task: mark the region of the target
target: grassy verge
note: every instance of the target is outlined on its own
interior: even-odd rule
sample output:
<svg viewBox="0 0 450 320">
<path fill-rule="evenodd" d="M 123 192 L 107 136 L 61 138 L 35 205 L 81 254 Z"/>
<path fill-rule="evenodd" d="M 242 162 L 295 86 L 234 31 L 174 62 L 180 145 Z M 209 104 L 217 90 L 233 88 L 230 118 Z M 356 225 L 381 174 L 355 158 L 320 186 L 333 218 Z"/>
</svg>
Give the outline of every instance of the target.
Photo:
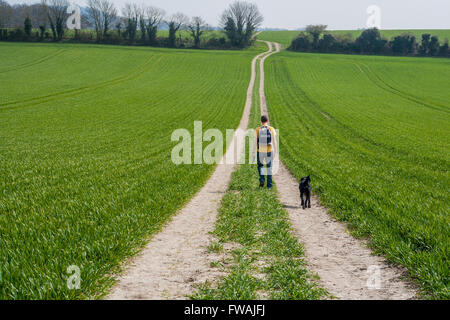
<svg viewBox="0 0 450 320">
<path fill-rule="evenodd" d="M 325 290 L 317 286 L 306 269 L 303 257 L 303 248 L 291 234 L 286 212 L 276 198 L 276 191 L 259 190 L 255 166 L 243 165 L 234 173 L 229 190 L 224 197 L 220 208 L 218 222 L 214 233 L 218 240 L 210 246 L 210 250 L 218 252 L 223 251 L 227 243 L 234 247 L 230 252 L 232 257 L 214 265 L 225 270 L 229 273 L 217 284 L 206 283 L 202 285 L 192 298 L 197 299 L 241 299 L 245 300 L 266 298 L 273 299 L 292 300 L 319 299 L 326 296 Z"/>
</svg>

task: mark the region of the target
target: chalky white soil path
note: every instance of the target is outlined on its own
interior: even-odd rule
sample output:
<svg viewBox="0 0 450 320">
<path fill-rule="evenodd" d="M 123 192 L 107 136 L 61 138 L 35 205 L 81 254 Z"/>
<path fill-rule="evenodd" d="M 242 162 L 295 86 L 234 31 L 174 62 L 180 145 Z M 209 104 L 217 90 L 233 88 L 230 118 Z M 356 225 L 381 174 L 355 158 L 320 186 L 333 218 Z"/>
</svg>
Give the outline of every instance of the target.
<svg viewBox="0 0 450 320">
<path fill-rule="evenodd" d="M 184 208 L 179 211 L 160 233 L 156 234 L 141 253 L 133 259 L 123 275 L 118 278 L 117 284 L 106 298 L 114 300 L 119 299 L 186 299 L 194 290 L 194 284 L 201 283 L 207 280 L 212 281 L 221 275 L 217 269 L 210 266 L 211 255 L 207 252 L 207 247 L 212 239 L 210 232 L 214 229 L 217 213 L 221 200 L 228 188 L 232 173 L 235 169 L 235 165 L 219 164 L 205 185 Z M 269 50 L 255 57 L 251 64 L 251 77 L 249 85 L 243 115 L 238 129 L 246 130 L 248 124 L 256 75 L 256 68 L 257 60 L 272 52 L 272 46 L 269 46 Z M 234 137 L 224 157 L 235 157 L 243 153 L 243 145 Z"/>
</svg>

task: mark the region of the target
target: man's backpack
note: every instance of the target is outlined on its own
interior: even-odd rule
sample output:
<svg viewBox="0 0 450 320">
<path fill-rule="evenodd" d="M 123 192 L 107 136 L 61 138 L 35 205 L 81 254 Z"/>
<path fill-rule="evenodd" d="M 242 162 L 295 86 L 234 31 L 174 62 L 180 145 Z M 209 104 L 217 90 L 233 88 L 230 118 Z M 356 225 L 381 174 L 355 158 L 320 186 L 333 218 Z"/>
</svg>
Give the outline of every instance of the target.
<svg viewBox="0 0 450 320">
<path fill-rule="evenodd" d="M 262 126 L 259 131 L 258 140 L 258 145 L 261 146 L 265 146 L 272 145 L 272 134 L 268 126 Z"/>
</svg>

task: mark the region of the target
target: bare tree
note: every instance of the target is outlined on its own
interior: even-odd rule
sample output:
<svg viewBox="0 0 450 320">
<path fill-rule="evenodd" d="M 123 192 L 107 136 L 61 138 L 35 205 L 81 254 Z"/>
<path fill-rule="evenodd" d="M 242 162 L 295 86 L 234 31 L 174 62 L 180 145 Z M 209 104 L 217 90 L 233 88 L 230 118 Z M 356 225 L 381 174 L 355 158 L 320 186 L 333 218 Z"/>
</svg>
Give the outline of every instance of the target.
<svg viewBox="0 0 450 320">
<path fill-rule="evenodd" d="M 8 33 L 7 29 L 2 29 L 8 27 L 11 14 L 11 9 L 10 5 L 2 0 L 0 0 L 0 40 L 3 40 L 7 39 Z"/>
<path fill-rule="evenodd" d="M 41 4 L 37 4 L 37 10 L 35 20 L 35 24 L 39 27 L 40 33 L 40 35 L 41 41 L 44 37 L 44 35 L 47 29 L 47 12 L 46 7 Z"/>
<path fill-rule="evenodd" d="M 90 29 L 94 28 L 94 25 L 91 20 L 87 11 L 87 10 L 81 12 L 81 29 Z"/>
<path fill-rule="evenodd" d="M 24 20 L 29 17 L 32 26 L 37 26 L 41 25 L 40 4 L 30 4 L 32 5 L 24 4 L 18 4 L 11 6 L 5 1 L 0 0 L 0 27 L 23 28 L 24 26 Z M 45 14 L 44 18 L 45 22 L 47 20 L 47 16 Z"/>
<path fill-rule="evenodd" d="M 122 9 L 122 13 L 124 17 L 125 25 L 125 30 L 126 36 L 127 36 L 130 43 L 134 42 L 136 34 L 138 23 L 137 5 L 126 3 Z"/>
<path fill-rule="evenodd" d="M 100 1 L 102 0 L 88 0 L 87 4 L 88 8 L 88 10 L 87 10 L 89 18 L 93 24 L 96 32 L 97 40 L 98 41 L 102 40 L 101 39 L 102 31 L 103 30 L 102 21 L 100 10 Z"/>
<path fill-rule="evenodd" d="M 42 0 L 42 5 L 45 9 L 53 36 L 53 39 L 56 41 L 62 39 L 64 34 L 65 29 L 65 25 L 68 18 L 67 7 L 68 9 L 69 4 L 67 0 Z"/>
<path fill-rule="evenodd" d="M 121 37 L 121 31 L 125 23 L 124 22 L 124 18 L 120 17 L 118 17 L 118 19 L 116 21 L 115 27 L 117 31 L 119 37 Z"/>
<path fill-rule="evenodd" d="M 156 43 L 156 41 L 158 28 L 164 18 L 165 15 L 165 11 L 161 9 L 156 7 L 150 6 L 145 9 L 146 27 L 146 28 L 150 46 Z"/>
<path fill-rule="evenodd" d="M 176 38 L 176 34 L 180 29 L 184 28 L 189 20 L 187 16 L 181 13 L 177 13 L 173 15 L 166 22 L 169 28 L 169 39 L 168 39 L 170 48 L 171 47 L 175 47 Z"/>
<path fill-rule="evenodd" d="M 94 25 L 97 37 L 97 41 L 100 41 L 107 36 L 107 34 L 111 26 L 117 15 L 117 11 L 113 3 L 108 0 L 88 0 L 88 13 L 91 20 Z"/>
<path fill-rule="evenodd" d="M 253 34 L 263 21 L 263 17 L 260 13 L 258 8 L 255 4 L 242 1 L 236 1 L 229 6 L 223 13 L 221 17 L 220 24 L 223 29 L 234 46 L 243 47 L 249 45 L 252 39 Z"/>
<path fill-rule="evenodd" d="M 12 13 L 12 9 L 10 5 L 6 2 L 2 0 L 0 0 L 0 28 L 4 28 L 9 27 L 9 24 L 11 19 Z"/>
<path fill-rule="evenodd" d="M 251 40 L 253 36 L 254 33 L 257 29 L 262 23 L 264 19 L 258 8 L 255 4 L 248 4 L 247 8 L 246 25 L 246 38 L 247 40 Z"/>
<path fill-rule="evenodd" d="M 143 4 L 141 5 L 134 5 L 135 14 L 136 14 L 139 27 L 140 31 L 140 39 L 143 43 L 145 41 L 146 35 L 146 28 L 145 13 L 146 9 L 144 5 Z"/>
<path fill-rule="evenodd" d="M 31 19 L 31 24 L 32 22 L 33 27 L 37 27 L 41 25 L 42 24 L 42 20 L 45 20 L 46 22 L 46 17 L 42 15 L 41 14 L 41 5 L 39 4 L 31 4 L 33 5 L 29 5 L 26 11 L 26 15 Z"/>
<path fill-rule="evenodd" d="M 204 32 L 208 30 L 208 28 L 209 28 L 207 24 L 202 18 L 197 16 L 198 17 L 193 17 L 187 26 L 194 40 L 194 47 L 199 49 L 200 45 L 200 39 Z"/>
<path fill-rule="evenodd" d="M 24 4 L 17 4 L 12 6 L 12 13 L 13 13 L 11 18 L 12 26 L 16 28 L 23 28 L 23 24 L 25 19 L 28 15 L 29 18 L 29 9 L 28 5 Z"/>
<path fill-rule="evenodd" d="M 116 19 L 117 15 L 117 11 L 113 3 L 107 0 L 103 0 L 101 3 L 101 10 L 103 17 L 103 37 L 106 37 L 109 30 L 114 20 Z"/>
</svg>

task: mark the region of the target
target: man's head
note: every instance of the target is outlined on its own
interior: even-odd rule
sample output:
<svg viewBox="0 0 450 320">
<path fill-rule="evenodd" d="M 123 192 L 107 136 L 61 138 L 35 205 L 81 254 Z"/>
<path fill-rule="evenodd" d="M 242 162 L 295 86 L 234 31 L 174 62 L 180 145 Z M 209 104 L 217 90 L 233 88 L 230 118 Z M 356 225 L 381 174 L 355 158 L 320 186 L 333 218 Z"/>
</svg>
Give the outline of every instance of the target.
<svg viewBox="0 0 450 320">
<path fill-rule="evenodd" d="M 264 116 L 261 116 L 261 122 L 263 125 L 268 123 L 268 117 L 266 115 L 262 115 Z"/>
</svg>

